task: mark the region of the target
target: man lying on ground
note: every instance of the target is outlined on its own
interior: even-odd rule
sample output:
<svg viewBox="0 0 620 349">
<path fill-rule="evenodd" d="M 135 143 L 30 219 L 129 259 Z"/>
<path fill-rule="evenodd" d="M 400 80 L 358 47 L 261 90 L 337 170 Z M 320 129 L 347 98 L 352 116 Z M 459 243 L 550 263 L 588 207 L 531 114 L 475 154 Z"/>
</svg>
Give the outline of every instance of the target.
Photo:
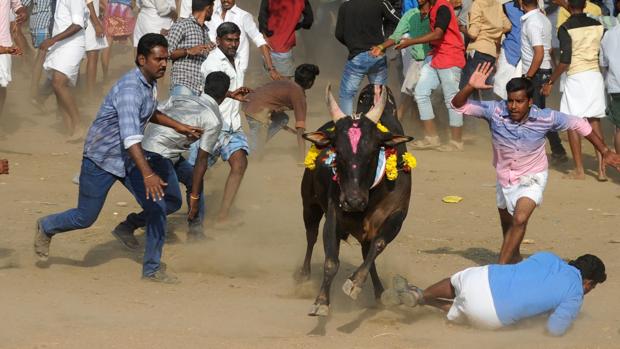
<svg viewBox="0 0 620 349">
<path fill-rule="evenodd" d="M 488 89 L 492 86 L 485 83 L 492 69 L 489 63 L 479 65 L 466 86 L 457 93 L 451 102 L 457 112 L 487 120 L 491 129 L 494 157 L 493 164 L 497 172 L 496 200 L 504 238 L 499 257 L 499 264 L 516 263 L 522 260 L 519 248 L 524 237 L 527 224 L 535 208 L 541 204 L 548 173 L 548 163 L 545 151 L 545 135 L 550 131 L 574 130 L 593 144 L 602 155 L 604 164 L 613 166 L 620 170 L 620 156 L 608 148 L 600 137 L 592 131 L 590 124 L 582 118 L 572 116 L 550 109 L 540 109 L 533 104 L 534 88 L 532 82 L 524 78 L 513 78 L 506 86 L 508 100 L 483 102 L 468 100 L 469 96 L 477 89 Z"/>
<path fill-rule="evenodd" d="M 398 275 L 394 277 L 393 288 L 385 291 L 382 295 L 382 302 L 386 305 L 404 304 L 413 307 L 417 305 L 429 305 L 447 312 L 448 321 L 460 322 L 468 321 L 475 326 L 487 329 L 496 329 L 514 324 L 523 319 L 551 312 L 547 324 L 547 330 L 551 335 L 560 336 L 566 332 L 579 313 L 584 295 L 606 280 L 605 266 L 599 258 L 593 255 L 587 254 L 567 263 L 551 252 L 539 252 L 515 265 L 492 265 L 468 268 L 438 282 L 423 290 L 408 283 L 406 279 Z"/>
</svg>

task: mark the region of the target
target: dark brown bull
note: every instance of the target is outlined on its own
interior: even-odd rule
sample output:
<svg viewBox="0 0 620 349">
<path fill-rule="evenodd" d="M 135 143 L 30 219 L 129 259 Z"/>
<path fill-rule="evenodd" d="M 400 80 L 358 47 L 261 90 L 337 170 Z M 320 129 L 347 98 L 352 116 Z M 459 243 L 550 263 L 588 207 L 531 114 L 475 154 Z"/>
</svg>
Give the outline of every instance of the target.
<svg viewBox="0 0 620 349">
<path fill-rule="evenodd" d="M 388 92 L 385 87 L 380 94 L 371 88 L 364 89 L 359 99 L 367 98 L 374 106 L 366 112 L 351 116 L 345 115 L 337 105 L 328 86 L 327 93 L 327 102 L 333 121 L 322 127 L 316 132 L 306 134 L 305 138 L 323 149 L 316 161 L 316 169 L 306 169 L 302 181 L 303 214 L 308 244 L 304 262 L 300 275 L 308 279 L 310 272 L 310 263 L 313 247 L 317 240 L 319 224 L 322 216 L 326 216 L 323 232 L 325 258 L 323 284 L 309 314 L 313 316 L 326 316 L 329 311 L 331 283 L 339 268 L 339 251 L 340 241 L 352 235 L 360 242 L 364 261 L 342 286 L 343 291 L 352 298 L 356 299 L 369 273 L 371 275 L 376 299 L 380 297 L 384 289 L 375 268 L 375 259 L 398 234 L 408 211 L 411 189 L 411 175 L 400 170 L 396 179 L 391 181 L 384 178 L 371 189 L 374 181 L 381 147 L 395 147 L 399 159 L 406 150 L 405 143 L 413 138 L 379 130 L 377 124 L 380 120 L 391 130 L 402 133 L 402 127 L 395 117 L 393 98 L 390 93 L 390 112 L 384 113 Z M 331 168 L 320 163 L 329 149 L 335 153 L 335 167 Z"/>
</svg>

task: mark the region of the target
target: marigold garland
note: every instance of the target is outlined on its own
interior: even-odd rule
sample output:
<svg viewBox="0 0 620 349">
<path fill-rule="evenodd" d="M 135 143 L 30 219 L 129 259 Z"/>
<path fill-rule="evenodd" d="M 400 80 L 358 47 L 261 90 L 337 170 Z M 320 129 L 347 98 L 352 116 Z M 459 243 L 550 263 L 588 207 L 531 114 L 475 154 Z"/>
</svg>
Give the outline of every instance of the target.
<svg viewBox="0 0 620 349">
<path fill-rule="evenodd" d="M 408 168 L 409 171 L 417 167 L 417 160 L 411 153 L 407 152 L 406 152 L 402 155 L 402 159 L 404 163 L 406 169 Z"/>
<path fill-rule="evenodd" d="M 388 180 L 392 181 L 396 179 L 398 175 L 397 162 L 397 155 L 394 153 L 392 153 L 387 156 L 385 168 L 385 173 Z"/>
<path fill-rule="evenodd" d="M 320 153 L 321 151 L 313 144 L 312 144 L 305 158 L 304 163 L 305 167 L 313 171 L 316 167 L 316 159 Z"/>
</svg>

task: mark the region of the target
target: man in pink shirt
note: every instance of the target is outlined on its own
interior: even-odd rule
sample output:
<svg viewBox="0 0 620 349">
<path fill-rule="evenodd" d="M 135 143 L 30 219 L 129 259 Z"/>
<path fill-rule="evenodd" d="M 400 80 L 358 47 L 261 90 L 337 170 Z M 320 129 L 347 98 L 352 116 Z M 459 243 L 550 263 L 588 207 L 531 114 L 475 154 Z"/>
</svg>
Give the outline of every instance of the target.
<svg viewBox="0 0 620 349">
<path fill-rule="evenodd" d="M 581 118 L 567 115 L 551 109 L 540 109 L 533 104 L 534 85 L 528 79 L 516 78 L 509 81 L 506 87 L 508 100 L 483 102 L 468 100 L 469 96 L 477 89 L 489 89 L 493 87 L 485 83 L 493 67 L 488 62 L 478 66 L 467 85 L 456 94 L 452 101 L 452 106 L 460 113 L 484 119 L 488 122 L 491 130 L 494 156 L 493 163 L 497 174 L 496 197 L 504 239 L 499 256 L 499 264 L 517 263 L 522 260 L 520 252 L 520 244 L 523 239 L 528 221 L 534 210 L 542 201 L 542 195 L 546 185 L 548 164 L 545 149 L 545 134 L 550 131 L 572 130 L 589 140 L 602 155 L 604 164 L 616 167 L 620 172 L 620 156 L 608 148 L 600 137 L 595 134 L 588 122 Z"/>
<path fill-rule="evenodd" d="M 12 9 L 16 15 L 16 22 L 19 24 L 24 22 L 27 17 L 27 12 L 19 0 L 4 0 L 0 2 L 0 115 L 2 115 L 2 111 L 6 100 L 6 88 L 12 79 L 11 70 L 11 56 L 15 55 L 19 55 L 23 52 L 18 47 L 14 46 L 11 38 L 10 23 L 11 22 L 10 15 Z"/>
</svg>

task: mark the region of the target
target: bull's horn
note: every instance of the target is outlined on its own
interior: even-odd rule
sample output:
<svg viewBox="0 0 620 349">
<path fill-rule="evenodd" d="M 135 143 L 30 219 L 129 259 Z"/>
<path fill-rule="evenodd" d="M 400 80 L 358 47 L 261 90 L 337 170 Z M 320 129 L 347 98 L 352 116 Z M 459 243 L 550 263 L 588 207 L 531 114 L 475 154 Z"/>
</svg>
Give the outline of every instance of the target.
<svg viewBox="0 0 620 349">
<path fill-rule="evenodd" d="M 334 122 L 336 122 L 340 119 L 346 116 L 341 110 L 334 98 L 331 92 L 331 84 L 328 84 L 326 88 L 326 100 L 329 111 L 332 118 Z"/>
<path fill-rule="evenodd" d="M 379 97 L 378 95 L 378 90 L 375 86 L 375 91 L 374 106 L 366 113 L 366 117 L 375 123 L 378 123 L 383 113 L 387 100 L 387 92 L 385 86 L 380 86 L 381 92 Z"/>
</svg>

